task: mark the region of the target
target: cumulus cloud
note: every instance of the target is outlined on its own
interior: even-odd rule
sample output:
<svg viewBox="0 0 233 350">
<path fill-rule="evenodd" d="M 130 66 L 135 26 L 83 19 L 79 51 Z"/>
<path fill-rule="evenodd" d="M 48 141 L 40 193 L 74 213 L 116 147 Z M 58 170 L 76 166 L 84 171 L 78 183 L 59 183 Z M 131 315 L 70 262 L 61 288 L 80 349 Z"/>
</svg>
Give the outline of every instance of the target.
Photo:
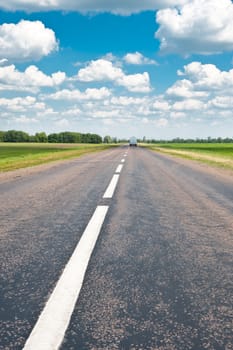
<svg viewBox="0 0 233 350">
<path fill-rule="evenodd" d="M 208 91 L 227 89 L 233 88 L 233 69 L 226 71 L 222 71 L 213 64 L 203 64 L 200 62 L 193 62 L 184 66 L 184 71 L 177 71 L 180 76 L 184 75 L 190 81 L 189 84 L 192 84 L 192 88 L 197 90 Z"/>
<path fill-rule="evenodd" d="M 154 60 L 148 58 L 144 56 L 139 52 L 134 52 L 136 53 L 129 53 L 125 55 L 123 59 L 127 64 L 138 65 L 157 65 L 157 62 Z"/>
<path fill-rule="evenodd" d="M 224 118 L 233 118 L 233 69 L 226 71 L 221 71 L 219 68 L 212 64 L 203 64 L 199 62 L 192 62 L 189 64 L 184 66 L 184 69 L 178 71 L 178 76 L 184 78 L 175 82 L 172 86 L 168 88 L 163 97 L 169 105 L 169 114 L 171 119 L 175 119 L 186 118 L 186 120 L 201 121 L 205 119 L 211 122 L 213 117 L 217 120 L 220 120 Z"/>
<path fill-rule="evenodd" d="M 113 105 L 124 106 L 135 105 L 137 105 L 135 106 L 144 104 L 147 99 L 143 98 L 137 98 L 126 96 L 115 96 L 111 98 L 110 104 Z"/>
<path fill-rule="evenodd" d="M 137 74 L 127 76 L 122 70 L 111 62 L 110 68 L 119 68 L 119 72 L 114 70 L 114 80 L 111 80 L 111 69 L 103 77 L 118 86 L 126 84 L 128 91 L 124 89 L 111 89 L 105 86 L 98 88 L 88 88 L 81 90 L 79 81 L 72 80 L 73 88 L 60 88 L 54 84 L 60 79 L 52 79 L 52 75 L 48 76 L 34 67 L 29 69 L 30 77 L 36 72 L 37 78 L 29 82 L 25 80 L 25 72 L 20 72 L 13 66 L 0 67 L 0 77 L 4 76 L 1 70 L 8 69 L 4 79 L 11 77 L 13 72 L 14 79 L 10 80 L 13 85 L 21 81 L 28 88 L 31 83 L 37 86 L 46 84 L 56 88 L 54 94 L 43 89 L 43 94 L 23 97 L 5 98 L 0 98 L 1 118 L 7 120 L 12 120 L 17 117 L 19 123 L 26 123 L 33 115 L 40 123 L 45 120 L 54 125 L 61 120 L 60 129 L 66 127 L 68 121 L 71 128 L 72 127 L 88 122 L 103 126 L 104 123 L 117 127 L 124 123 L 127 132 L 132 126 L 140 129 L 143 125 L 147 127 L 149 132 L 153 133 L 153 127 L 162 131 L 166 126 L 170 128 L 204 123 L 210 126 L 213 121 L 223 123 L 227 120 L 231 120 L 233 116 L 233 70 L 223 71 L 214 65 L 209 65 L 198 62 L 191 62 L 177 72 L 177 81 L 162 94 L 144 94 L 139 96 L 129 93 L 130 89 L 134 90 L 134 86 L 143 86 L 142 82 L 138 82 Z M 145 86 L 148 87 L 148 78 L 145 73 L 144 77 L 146 81 Z M 99 72 L 95 70 L 94 75 L 99 77 Z M 91 75 L 89 70 L 88 83 Z M 139 74 L 139 81 L 143 75 Z M 66 79 L 68 85 L 70 80 Z M 125 81 L 120 79 L 130 79 Z M 90 67 L 91 63 L 86 67 Z"/>
<path fill-rule="evenodd" d="M 101 81 L 113 81 L 118 79 L 122 77 L 124 74 L 121 68 L 117 67 L 114 66 L 112 62 L 105 59 L 98 59 L 100 60 L 91 61 L 91 62 L 87 67 L 80 69 L 76 78 L 80 81 L 86 82 Z"/>
<path fill-rule="evenodd" d="M 160 48 L 163 53 L 177 53 L 186 56 L 193 54 L 202 54 L 204 55 L 220 53 L 233 50 L 233 20 L 233 4 L 231 0 L 191 0 L 185 4 L 176 8 L 168 8 L 157 11 L 156 20 L 160 27 L 156 33 L 156 37 L 162 42 Z"/>
<path fill-rule="evenodd" d="M 10 65 L 8 66 L 0 67 L 0 79 L 1 89 L 3 90 L 5 85 L 6 90 L 10 89 L 13 90 L 27 90 L 30 88 L 37 90 L 41 87 L 52 87 L 57 86 L 64 82 L 66 78 L 66 74 L 62 72 L 58 72 L 54 73 L 50 76 L 46 75 L 41 71 L 36 66 L 32 65 L 26 68 L 26 69 L 23 73 L 16 69 L 15 65 Z"/>
<path fill-rule="evenodd" d="M 130 14 L 148 10 L 155 10 L 161 8 L 180 5 L 186 2 L 188 0 L 146 0 L 142 1 L 122 0 L 114 1 L 116 0 L 103 0 L 101 1 L 91 0 L 26 0 L 28 1 L 23 0 L 0 0 L 0 8 L 13 11 L 18 10 L 24 10 L 29 12 L 38 11 L 61 10 L 68 10 L 80 12 L 84 13 L 89 12 L 110 12 L 114 14 L 128 15 Z"/>
<path fill-rule="evenodd" d="M 199 111 L 204 108 L 204 103 L 201 101 L 193 99 L 187 99 L 187 100 L 175 102 L 173 106 L 173 109 L 176 111 L 190 111 L 199 110 Z"/>
<path fill-rule="evenodd" d="M 35 97 L 29 96 L 25 97 L 3 98 L 0 98 L 0 105 L 2 109 L 13 112 L 24 112 L 28 110 L 28 109 L 32 110 L 44 110 L 46 105 L 42 102 L 38 102 Z"/>
<path fill-rule="evenodd" d="M 88 100 L 101 100 L 106 98 L 110 96 L 112 92 L 108 89 L 104 87 L 103 87 L 99 89 L 93 88 L 89 88 L 82 92 L 78 89 L 72 90 L 64 89 L 57 92 L 53 94 L 48 95 L 47 98 L 55 100 L 65 100 L 69 101 Z"/>
<path fill-rule="evenodd" d="M 34 123 L 38 123 L 38 120 L 37 119 L 28 117 L 24 115 L 22 115 L 13 119 L 18 123 L 23 124 Z"/>
<path fill-rule="evenodd" d="M 162 100 L 158 100 L 154 102 L 152 106 L 154 110 L 160 111 L 163 112 L 169 111 L 170 107 L 169 103 L 166 101 Z"/>
<path fill-rule="evenodd" d="M 132 92 L 148 92 L 151 90 L 150 85 L 150 80 L 149 75 L 146 71 L 142 74 L 135 74 L 129 75 L 125 74 L 121 68 L 114 65 L 112 62 L 105 59 L 99 59 L 91 62 L 87 67 L 80 69 L 77 75 L 76 79 L 83 82 L 95 82 L 106 81 L 113 82 L 119 86 L 123 86 L 127 89 Z"/>
<path fill-rule="evenodd" d="M 178 71 L 178 76 L 184 78 L 175 82 L 172 86 L 168 88 L 164 95 L 164 99 L 169 103 L 170 108 L 169 112 L 172 119 L 186 118 L 188 120 L 201 120 L 210 118 L 210 123 L 213 116 L 218 119 L 233 117 L 233 69 L 228 71 L 221 71 L 219 68 L 212 64 L 203 64 L 199 62 L 192 62 L 189 64 L 184 66 L 184 69 Z"/>
<path fill-rule="evenodd" d="M 151 91 L 149 74 L 146 72 L 142 73 L 144 74 L 136 74 L 128 75 L 124 75 L 120 78 L 116 80 L 116 83 L 121 86 L 123 86 L 127 89 L 132 92 L 137 92 L 146 93 Z"/>
<path fill-rule="evenodd" d="M 195 88 L 192 82 L 192 81 L 185 79 L 181 80 L 178 80 L 174 85 L 167 89 L 166 94 L 171 98 L 177 99 L 178 98 L 184 98 L 207 97 L 208 95 L 208 91 L 195 91 L 194 88 Z"/>
<path fill-rule="evenodd" d="M 210 101 L 209 100 L 208 107 L 211 107 L 219 109 L 226 109 L 233 110 L 233 98 L 229 96 L 217 96 Z"/>
<path fill-rule="evenodd" d="M 5 23 L 0 26 L 0 56 L 10 60 L 21 61 L 38 60 L 45 56 L 49 55 L 53 51 L 58 50 L 58 43 L 56 39 L 55 34 L 51 29 L 45 27 L 41 21 L 31 21 L 21 20 L 18 24 L 9 23 Z"/>
</svg>

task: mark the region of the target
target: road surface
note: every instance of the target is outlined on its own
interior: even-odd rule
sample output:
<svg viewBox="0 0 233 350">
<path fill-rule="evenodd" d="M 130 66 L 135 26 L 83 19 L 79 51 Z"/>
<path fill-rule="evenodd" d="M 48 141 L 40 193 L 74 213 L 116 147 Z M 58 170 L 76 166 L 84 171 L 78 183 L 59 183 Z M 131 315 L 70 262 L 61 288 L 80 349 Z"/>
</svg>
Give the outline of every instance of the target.
<svg viewBox="0 0 233 350">
<path fill-rule="evenodd" d="M 64 268 L 70 264 L 70 257 L 80 243 L 80 239 L 85 231 L 97 208 L 107 208 L 102 218 L 99 235 L 88 265 L 82 288 L 72 309 L 68 327 L 62 330 L 60 350 L 98 350 L 102 349 L 159 350 L 233 350 L 233 306 L 232 284 L 233 258 L 233 176 L 189 161 L 176 159 L 140 148 L 121 147 L 44 168 L 37 171 L 19 171 L 0 179 L 0 196 L 1 200 L 0 219 L 0 350 L 16 350 L 25 348 L 31 341 L 32 333 L 53 295 L 56 286 L 64 274 Z M 27 346 L 28 350 L 46 349 L 44 343 L 53 331 L 49 329 L 57 322 L 69 296 L 62 296 L 56 305 L 51 324 L 45 322 L 37 332 L 41 344 Z M 74 264 L 79 269 L 82 264 L 78 259 Z M 116 183 L 109 187 L 115 175 Z M 77 280 L 71 277 L 72 284 Z"/>
</svg>

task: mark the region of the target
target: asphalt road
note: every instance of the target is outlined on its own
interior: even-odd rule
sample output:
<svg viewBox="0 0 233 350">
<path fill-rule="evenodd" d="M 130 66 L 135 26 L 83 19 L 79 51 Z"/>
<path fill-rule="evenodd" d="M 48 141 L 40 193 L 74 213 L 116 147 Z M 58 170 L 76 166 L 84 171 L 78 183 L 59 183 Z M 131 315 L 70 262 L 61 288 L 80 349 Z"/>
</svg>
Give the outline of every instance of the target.
<svg viewBox="0 0 233 350">
<path fill-rule="evenodd" d="M 233 256 L 233 181 L 232 175 L 187 161 L 160 155 L 144 149 L 134 147 L 129 149 L 124 163 L 120 163 L 127 148 L 119 148 L 88 156 L 30 173 L 18 173 L 0 181 L 0 350 L 22 349 L 97 206 L 106 204 L 109 208 L 88 267 L 83 286 L 60 350 L 98 350 L 102 349 L 159 350 L 233 350 L 233 290 L 232 286 Z M 124 164 L 113 199 L 104 199 L 103 195 L 119 163 Z"/>
</svg>

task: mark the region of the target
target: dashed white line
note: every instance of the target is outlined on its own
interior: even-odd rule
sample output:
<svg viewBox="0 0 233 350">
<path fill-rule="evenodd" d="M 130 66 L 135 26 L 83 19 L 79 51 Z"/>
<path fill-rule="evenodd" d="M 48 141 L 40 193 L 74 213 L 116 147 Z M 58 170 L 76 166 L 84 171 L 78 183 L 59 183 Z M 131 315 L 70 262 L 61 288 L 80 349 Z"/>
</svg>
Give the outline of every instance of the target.
<svg viewBox="0 0 233 350">
<path fill-rule="evenodd" d="M 64 270 L 52 294 L 49 299 L 36 324 L 23 349 L 24 350 L 57 350 L 62 342 L 78 297 L 82 286 L 86 270 L 93 250 L 97 240 L 103 223 L 109 207 L 107 206 L 98 206 L 95 211 L 84 232 L 74 252 Z"/>
<path fill-rule="evenodd" d="M 114 174 L 112 179 L 109 185 L 104 194 L 103 198 L 112 198 L 116 187 L 118 182 L 119 178 L 120 175 L 118 174 Z"/>
<path fill-rule="evenodd" d="M 45 306 L 38 320 L 25 344 L 23 350 L 57 350 L 60 346 L 62 342 L 81 289 L 89 261 L 99 235 L 100 231 L 109 208 L 109 206 L 98 206 L 95 211 L 84 232 L 75 250 L 65 268 L 55 288 Z M 103 198 L 112 198 L 116 188 L 123 165 L 124 164 L 119 164 L 115 172 L 119 174 L 114 174 L 110 183 L 104 194 Z M 125 163 L 125 159 L 121 159 L 121 163 Z M 126 157 L 127 153 L 123 156 Z"/>
<path fill-rule="evenodd" d="M 122 164 L 118 165 L 118 167 L 116 169 L 115 173 L 121 173 L 121 172 L 123 168 L 123 164 Z"/>
</svg>

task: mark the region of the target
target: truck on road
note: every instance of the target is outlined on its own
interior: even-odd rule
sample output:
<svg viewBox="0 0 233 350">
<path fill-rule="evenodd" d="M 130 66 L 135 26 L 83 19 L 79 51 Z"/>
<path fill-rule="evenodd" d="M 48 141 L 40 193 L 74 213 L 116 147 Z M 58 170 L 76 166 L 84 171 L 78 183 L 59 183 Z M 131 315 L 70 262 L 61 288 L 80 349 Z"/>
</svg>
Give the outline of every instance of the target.
<svg viewBox="0 0 233 350">
<path fill-rule="evenodd" d="M 137 146 L 137 141 L 136 137 L 132 136 L 129 141 L 129 146 Z"/>
</svg>

